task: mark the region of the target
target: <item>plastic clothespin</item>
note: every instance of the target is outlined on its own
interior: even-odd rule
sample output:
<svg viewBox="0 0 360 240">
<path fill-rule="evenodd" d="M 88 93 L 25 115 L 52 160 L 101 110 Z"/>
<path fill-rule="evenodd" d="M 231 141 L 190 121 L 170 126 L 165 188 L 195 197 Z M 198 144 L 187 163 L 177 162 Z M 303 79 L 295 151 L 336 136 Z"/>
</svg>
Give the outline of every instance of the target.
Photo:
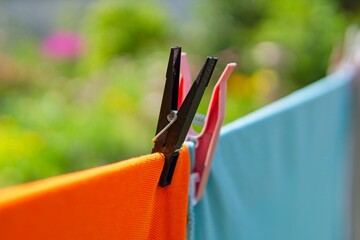
<svg viewBox="0 0 360 240">
<path fill-rule="evenodd" d="M 152 152 L 159 152 L 163 153 L 165 157 L 165 161 L 159 182 L 160 187 L 168 186 L 171 182 L 179 154 L 188 132 L 204 92 L 209 82 L 218 59 L 213 57 L 208 57 L 187 95 L 178 110 L 178 96 L 179 80 L 181 53 L 181 47 L 175 47 L 171 49 L 166 76 L 166 80 L 161 107 L 157 126 L 156 135 L 153 139 L 154 145 Z"/>
<path fill-rule="evenodd" d="M 218 140 L 220 129 L 224 120 L 226 101 L 227 80 L 236 66 L 236 63 L 229 63 L 226 67 L 215 86 L 212 95 L 204 125 L 201 133 L 197 133 L 194 129 L 190 129 L 187 138 L 190 140 L 195 141 L 195 162 L 194 167 L 192 170 L 192 174 L 197 174 L 197 181 L 195 189 L 195 200 L 199 201 L 201 198 L 205 189 L 211 167 L 213 157 Z M 185 53 L 183 53 L 181 59 L 181 78 L 179 90 L 180 96 L 184 96 L 189 89 L 191 82 L 191 78 L 188 61 Z"/>
</svg>

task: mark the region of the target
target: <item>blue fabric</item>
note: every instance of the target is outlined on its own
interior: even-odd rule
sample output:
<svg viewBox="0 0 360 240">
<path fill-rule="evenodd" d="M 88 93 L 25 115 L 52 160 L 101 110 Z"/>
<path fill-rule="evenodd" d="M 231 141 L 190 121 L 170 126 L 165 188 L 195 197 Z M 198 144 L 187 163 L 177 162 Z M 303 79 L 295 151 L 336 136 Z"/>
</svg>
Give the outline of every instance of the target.
<svg viewBox="0 0 360 240">
<path fill-rule="evenodd" d="M 222 128 L 218 146 L 213 161 L 213 165 L 204 197 L 195 207 L 195 239 L 202 239 L 289 240 L 336 240 L 345 238 L 346 230 L 348 195 L 349 153 L 348 148 L 351 134 L 352 94 L 351 88 L 353 73 L 342 71 L 327 77 L 270 105 L 236 121 Z"/>
<path fill-rule="evenodd" d="M 192 202 L 195 196 L 194 197 L 194 192 L 195 184 L 194 180 L 191 175 L 190 177 L 189 192 L 188 202 L 188 206 L 187 225 L 187 240 L 193 240 L 195 232 L 194 231 L 195 218 L 194 211 L 194 206 Z M 194 142 L 190 141 L 186 141 L 185 143 L 190 153 L 190 157 L 191 165 L 190 163 L 191 168 L 189 169 L 192 169 L 194 165 L 195 159 L 195 146 Z"/>
</svg>

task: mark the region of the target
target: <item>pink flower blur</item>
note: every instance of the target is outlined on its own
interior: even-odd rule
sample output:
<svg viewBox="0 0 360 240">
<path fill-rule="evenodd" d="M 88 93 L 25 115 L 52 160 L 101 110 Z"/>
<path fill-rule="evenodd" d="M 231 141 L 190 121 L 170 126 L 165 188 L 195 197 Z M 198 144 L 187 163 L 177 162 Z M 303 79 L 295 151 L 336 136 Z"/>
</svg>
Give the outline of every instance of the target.
<svg viewBox="0 0 360 240">
<path fill-rule="evenodd" d="M 84 48 L 84 41 L 79 35 L 74 32 L 66 31 L 58 31 L 45 38 L 41 46 L 42 53 L 45 57 L 56 60 L 68 60 L 75 59 L 81 56 L 83 52 Z"/>
</svg>

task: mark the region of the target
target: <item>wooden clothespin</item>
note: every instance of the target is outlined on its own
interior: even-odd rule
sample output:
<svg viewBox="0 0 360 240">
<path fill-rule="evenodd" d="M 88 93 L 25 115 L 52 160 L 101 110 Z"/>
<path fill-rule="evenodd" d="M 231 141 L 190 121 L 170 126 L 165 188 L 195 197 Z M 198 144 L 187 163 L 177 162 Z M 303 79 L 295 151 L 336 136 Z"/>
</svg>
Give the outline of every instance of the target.
<svg viewBox="0 0 360 240">
<path fill-rule="evenodd" d="M 171 184 L 172 179 L 179 153 L 185 140 L 194 117 L 205 90 L 209 82 L 218 59 L 214 57 L 208 57 L 206 61 L 178 110 L 178 100 L 179 79 L 180 71 L 181 51 L 181 47 L 175 47 L 171 49 L 168 65 L 165 85 L 161 107 L 156 131 L 156 135 L 153 139 L 154 145 L 152 152 L 159 152 L 164 154 L 165 158 L 164 168 L 163 168 L 159 182 L 160 187 L 165 187 Z"/>
</svg>

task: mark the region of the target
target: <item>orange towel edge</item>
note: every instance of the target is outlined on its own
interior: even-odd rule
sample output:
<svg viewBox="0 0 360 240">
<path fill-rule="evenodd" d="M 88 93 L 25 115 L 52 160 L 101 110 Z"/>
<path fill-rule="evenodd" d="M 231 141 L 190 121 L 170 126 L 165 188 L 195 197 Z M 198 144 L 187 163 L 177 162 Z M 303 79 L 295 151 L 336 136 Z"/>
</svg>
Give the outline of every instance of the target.
<svg viewBox="0 0 360 240">
<path fill-rule="evenodd" d="M 154 161 L 154 164 L 159 163 L 162 167 L 164 163 L 164 158 L 162 154 L 158 153 L 154 153 L 152 154 L 145 155 L 138 157 L 136 157 L 110 164 L 65 174 L 36 181 L 0 189 L 0 209 L 2 204 L 8 203 L 23 196 L 49 190 L 55 187 L 65 186 L 74 182 L 75 181 L 82 181 L 91 178 L 96 177 L 97 175 L 115 171 L 134 165 L 140 164 L 145 157 L 149 161 Z"/>
</svg>

